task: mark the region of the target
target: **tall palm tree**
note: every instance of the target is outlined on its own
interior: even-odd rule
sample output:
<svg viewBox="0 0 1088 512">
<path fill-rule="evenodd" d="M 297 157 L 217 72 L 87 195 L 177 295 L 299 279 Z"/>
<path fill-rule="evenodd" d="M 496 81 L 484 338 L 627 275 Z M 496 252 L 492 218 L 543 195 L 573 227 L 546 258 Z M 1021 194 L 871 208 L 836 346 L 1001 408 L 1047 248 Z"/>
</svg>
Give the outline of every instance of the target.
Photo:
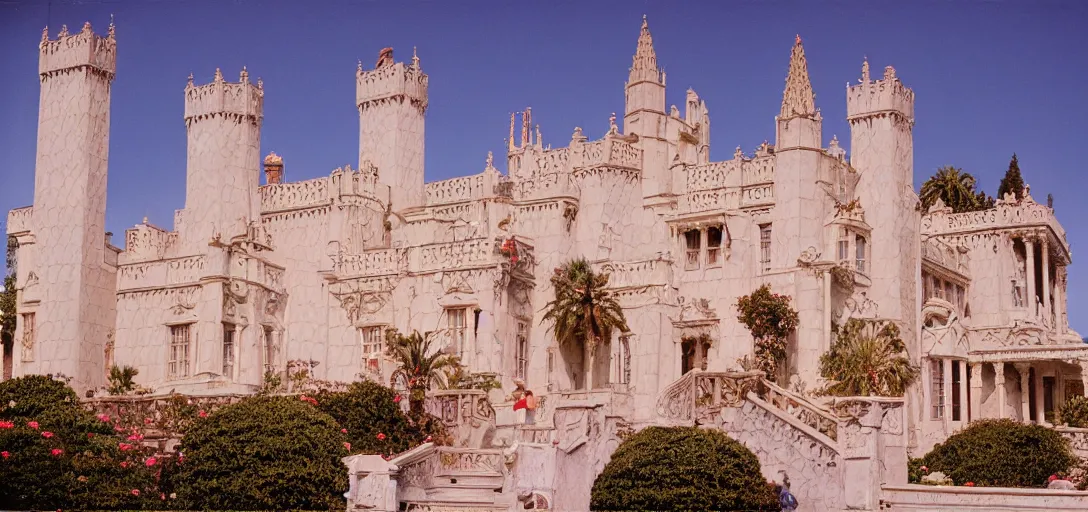
<svg viewBox="0 0 1088 512">
<path fill-rule="evenodd" d="M 975 191 L 976 181 L 974 176 L 950 165 L 938 169 L 936 174 L 927 179 L 921 187 L 920 196 L 924 210 L 928 210 L 939 198 L 947 206 L 952 208 L 955 213 L 977 210 L 985 206 L 986 195 Z"/>
<path fill-rule="evenodd" d="M 456 356 L 445 354 L 438 350 L 431 350 L 431 339 L 426 338 L 416 331 L 406 336 L 393 329 L 386 332 L 387 353 L 397 362 L 398 366 L 391 376 L 390 383 L 395 389 L 398 385 L 409 391 L 409 399 L 410 411 L 417 416 L 423 413 L 423 408 L 427 390 L 433 387 L 444 385 L 446 371 L 456 368 L 461 364 Z"/>
<path fill-rule="evenodd" d="M 906 348 L 895 323 L 850 319 L 845 325 L 834 329 L 836 338 L 830 350 L 820 358 L 821 375 L 832 382 L 824 389 L 826 394 L 838 396 L 902 396 L 919 375 L 919 368 L 911 364 L 906 354 Z"/>
<path fill-rule="evenodd" d="M 606 289 L 609 278 L 608 274 L 597 274 L 583 257 L 566 262 L 556 270 L 550 281 L 554 289 L 554 299 L 547 304 L 542 321 L 552 321 L 555 338 L 560 346 L 582 345 L 584 352 L 586 388 L 593 389 L 593 371 L 596 349 L 601 341 L 609 339 L 615 329 L 625 332 L 629 330 L 621 307 L 615 297 Z"/>
</svg>

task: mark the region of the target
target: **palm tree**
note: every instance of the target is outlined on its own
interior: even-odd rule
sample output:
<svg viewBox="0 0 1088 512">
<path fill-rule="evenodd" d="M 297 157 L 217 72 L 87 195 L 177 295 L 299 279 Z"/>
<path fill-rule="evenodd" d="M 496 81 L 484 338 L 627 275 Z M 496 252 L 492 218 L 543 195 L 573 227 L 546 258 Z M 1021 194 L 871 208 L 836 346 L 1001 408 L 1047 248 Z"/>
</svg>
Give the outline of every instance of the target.
<svg viewBox="0 0 1088 512">
<path fill-rule="evenodd" d="M 939 198 L 947 206 L 952 208 L 955 213 L 978 210 L 986 207 L 987 198 L 984 193 L 975 191 L 976 181 L 974 176 L 950 165 L 938 169 L 936 174 L 927 179 L 922 185 L 920 194 L 923 210 L 928 210 Z"/>
<path fill-rule="evenodd" d="M 586 389 L 593 389 L 593 371 L 596 349 L 601 341 L 609 339 L 616 328 L 623 332 L 629 331 L 622 309 L 614 296 L 606 289 L 609 278 L 608 274 L 597 274 L 583 257 L 567 262 L 556 269 L 551 281 L 554 291 L 554 299 L 547 304 L 542 321 L 551 321 L 555 337 L 559 346 L 583 345 Z"/>
<path fill-rule="evenodd" d="M 906 354 L 906 348 L 895 323 L 851 319 L 843 326 L 834 328 L 836 339 L 829 351 L 820 358 L 821 375 L 832 382 L 823 390 L 827 394 L 837 396 L 902 396 L 919 375 L 919 368 L 911 364 Z"/>
<path fill-rule="evenodd" d="M 386 332 L 387 354 L 397 362 L 398 366 L 391 376 L 390 383 L 395 389 L 399 384 L 401 388 L 409 391 L 409 399 L 410 411 L 417 417 L 422 414 L 427 390 L 433 387 L 444 385 L 446 371 L 457 368 L 460 363 L 456 356 L 445 354 L 438 350 L 431 350 L 431 339 L 424 337 L 416 330 L 409 336 L 401 335 L 395 328 Z"/>
</svg>

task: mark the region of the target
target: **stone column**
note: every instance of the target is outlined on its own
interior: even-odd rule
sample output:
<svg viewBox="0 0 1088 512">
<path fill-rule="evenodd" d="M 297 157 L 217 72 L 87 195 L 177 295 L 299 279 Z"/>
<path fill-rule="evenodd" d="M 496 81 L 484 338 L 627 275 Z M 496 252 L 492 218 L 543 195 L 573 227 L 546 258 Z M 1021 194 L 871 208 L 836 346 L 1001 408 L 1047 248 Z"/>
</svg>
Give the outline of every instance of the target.
<svg viewBox="0 0 1088 512">
<path fill-rule="evenodd" d="M 1026 252 L 1026 274 L 1027 290 L 1026 305 L 1028 308 L 1030 317 L 1034 317 L 1038 315 L 1035 288 L 1035 273 L 1034 250 L 1034 239 L 1025 236 L 1024 241 Z"/>
<path fill-rule="evenodd" d="M 995 375 L 995 392 L 998 396 L 998 407 L 999 409 L 997 419 L 1004 419 L 1006 415 L 1006 406 L 1007 392 L 1004 371 L 1004 362 L 997 362 L 993 364 Z"/>
<path fill-rule="evenodd" d="M 1046 424 L 1045 411 L 1045 388 L 1043 384 L 1043 372 L 1037 368 L 1036 375 L 1035 384 L 1033 388 L 1033 392 L 1035 399 L 1035 403 L 1036 423 L 1041 425 Z"/>
<path fill-rule="evenodd" d="M 982 373 L 983 363 L 976 363 L 970 367 L 971 380 L 970 387 L 971 392 L 970 401 L 970 413 L 965 420 L 970 420 L 982 418 L 981 408 L 982 382 Z"/>
<path fill-rule="evenodd" d="M 1041 243 L 1042 263 L 1042 289 L 1044 310 L 1043 314 L 1049 323 L 1051 316 L 1050 284 L 1049 271 L 1048 237 L 1044 235 L 1040 242 Z"/>
<path fill-rule="evenodd" d="M 1056 266 L 1056 279 L 1054 285 L 1054 302 L 1053 307 L 1055 311 L 1055 330 L 1059 335 L 1064 334 L 1066 321 L 1064 319 L 1065 314 L 1064 302 L 1063 298 L 1064 294 L 1064 283 L 1063 274 L 1065 271 L 1064 266 Z"/>
<path fill-rule="evenodd" d="M 945 398 L 945 402 L 943 414 L 943 424 L 945 432 L 951 434 L 952 406 L 952 366 L 953 362 L 950 358 L 942 359 L 943 377 L 943 394 Z"/>
<path fill-rule="evenodd" d="M 1024 423 L 1030 423 L 1030 393 L 1031 393 L 1029 377 L 1030 367 L 1030 363 L 1014 363 L 1014 366 L 1019 373 L 1020 377 L 1021 405 L 1021 418 Z"/>
</svg>

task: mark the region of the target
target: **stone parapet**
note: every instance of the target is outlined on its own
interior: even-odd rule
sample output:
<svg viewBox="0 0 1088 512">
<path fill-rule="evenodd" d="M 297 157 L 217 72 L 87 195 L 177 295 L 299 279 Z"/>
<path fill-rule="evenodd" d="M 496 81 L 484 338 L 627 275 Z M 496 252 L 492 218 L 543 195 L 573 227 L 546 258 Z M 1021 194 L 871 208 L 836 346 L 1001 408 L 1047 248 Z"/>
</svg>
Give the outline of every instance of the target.
<svg viewBox="0 0 1088 512">
<path fill-rule="evenodd" d="M 263 84 L 259 81 L 254 85 L 249 82 L 248 73 L 243 67 L 238 84 L 226 82 L 218 68 L 212 82 L 204 85 L 194 86 L 191 75 L 185 91 L 185 100 L 184 119 L 187 126 L 202 119 L 221 116 L 243 122 L 259 124 L 263 116 Z"/>
<path fill-rule="evenodd" d="M 363 71 L 361 65 L 357 72 L 356 80 L 357 84 L 357 95 L 356 104 L 361 111 L 386 101 L 393 100 L 407 100 L 422 113 L 426 111 L 428 103 L 428 76 L 416 66 L 406 66 L 401 62 L 380 66 L 375 70 Z"/>
<path fill-rule="evenodd" d="M 910 484 L 882 486 L 882 500 L 884 507 L 889 510 L 909 510 L 923 512 L 976 512 L 1068 512 L 1088 510 L 1088 492 L 1046 489 L 946 486 L 934 486 Z"/>
<path fill-rule="evenodd" d="M 893 115 L 913 124 L 914 120 L 914 92 L 905 86 L 897 77 L 894 68 L 890 66 L 886 67 L 883 79 L 877 80 L 870 80 L 868 62 L 864 62 L 860 83 L 847 86 L 847 119 L 851 122 L 869 117 Z"/>
<path fill-rule="evenodd" d="M 972 235 L 980 232 L 1001 230 L 1035 228 L 1049 228 L 1060 242 L 1065 253 L 1069 254 L 1069 246 L 1065 230 L 1058 221 L 1052 208 L 1028 199 L 1015 203 L 1003 203 L 987 210 L 959 213 L 952 213 L 950 209 L 933 210 L 921 218 L 921 235 L 949 237 L 955 235 Z"/>
<path fill-rule="evenodd" d="M 12 236 L 32 232 L 33 206 L 28 206 L 10 210 L 7 216 L 7 221 L 6 234 Z"/>
<path fill-rule="evenodd" d="M 87 68 L 95 72 L 103 74 L 108 80 L 112 80 L 116 71 L 116 42 L 114 36 L 114 27 L 111 22 L 106 38 L 93 33 L 90 23 L 86 22 L 80 32 L 70 35 L 66 26 L 62 27 L 57 39 L 49 41 L 47 29 L 43 30 L 42 39 L 40 44 L 39 73 L 43 80 L 63 72 Z"/>
</svg>

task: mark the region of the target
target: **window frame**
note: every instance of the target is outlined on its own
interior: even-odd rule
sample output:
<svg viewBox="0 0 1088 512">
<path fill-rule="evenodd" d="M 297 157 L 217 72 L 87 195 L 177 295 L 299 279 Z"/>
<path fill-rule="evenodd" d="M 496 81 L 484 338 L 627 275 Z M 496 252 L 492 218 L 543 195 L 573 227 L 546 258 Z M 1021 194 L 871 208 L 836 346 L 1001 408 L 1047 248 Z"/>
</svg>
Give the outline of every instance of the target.
<svg viewBox="0 0 1088 512">
<path fill-rule="evenodd" d="M 192 357 L 193 347 L 192 338 L 194 322 L 168 325 L 167 374 L 167 380 L 180 380 L 192 376 Z M 183 352 L 183 356 L 179 358 L 179 352 Z M 179 342 L 179 338 L 185 341 Z"/>
</svg>

